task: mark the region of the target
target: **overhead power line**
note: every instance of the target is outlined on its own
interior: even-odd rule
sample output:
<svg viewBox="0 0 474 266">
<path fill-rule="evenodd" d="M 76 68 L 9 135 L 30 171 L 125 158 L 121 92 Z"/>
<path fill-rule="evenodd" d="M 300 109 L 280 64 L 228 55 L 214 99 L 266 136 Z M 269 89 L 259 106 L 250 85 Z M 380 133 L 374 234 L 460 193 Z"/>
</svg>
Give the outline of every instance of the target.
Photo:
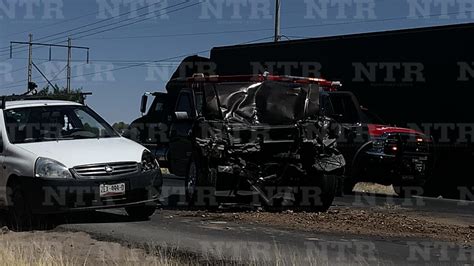
<svg viewBox="0 0 474 266">
<path fill-rule="evenodd" d="M 111 20 L 122 15 L 126 15 L 144 8 L 144 7 L 135 10 L 120 14 L 120 15 L 82 26 L 76 28 L 42 37 L 36 40 L 37 41 L 53 42 L 65 38 L 62 36 L 51 39 L 43 40 L 52 37 L 68 33 L 68 37 L 74 37 L 75 40 L 85 37 L 109 31 L 128 26 L 155 18 L 147 15 L 153 14 L 157 12 L 161 12 L 168 9 L 177 8 L 172 10 L 162 13 L 163 15 L 172 13 L 201 4 L 203 3 L 199 2 L 185 6 L 184 5 L 192 0 L 185 0 L 185 1 L 157 10 L 150 11 L 146 13 L 140 15 L 136 17 L 125 19 L 120 21 L 107 24 L 84 30 L 77 32 L 73 32 L 75 31 L 95 25 L 106 21 Z M 121 25 L 116 25 L 132 20 L 137 20 Z M 89 33 L 88 32 L 94 31 L 99 29 L 100 31 Z M 86 33 L 84 36 L 76 36 L 84 33 Z M 108 27 L 112 27 L 107 29 L 101 30 L 102 29 Z M 140 20 L 139 18 L 146 16 Z M 0 54 L 1 57 L 4 54 Z M 16 51 L 19 52 L 24 52 L 22 51 Z M 156 3 L 152 5 L 156 5 Z M 145 7 L 149 7 L 149 5 Z"/>
<path fill-rule="evenodd" d="M 90 36 L 102 33 L 121 28 L 125 27 L 152 19 L 154 18 L 150 17 L 147 17 L 149 18 L 145 18 L 122 25 L 120 25 L 107 29 L 102 30 L 95 32 L 90 33 L 77 37 L 75 37 L 76 40 L 79 39 Z M 166 13 L 166 14 L 170 14 L 176 12 L 189 8 L 202 4 L 202 2 L 197 2 L 192 4 L 191 4 L 174 9 L 167 12 Z M 171 8 L 176 7 L 185 3 L 190 2 L 188 1 L 184 2 L 180 4 L 174 5 L 167 8 Z M 146 14 L 141 15 L 145 17 L 148 13 Z M 80 32 L 83 33 L 87 33 L 87 31 L 85 32 Z M 116 23 L 108 25 L 116 25 L 114 24 Z M 75 34 L 79 34 L 81 33 L 77 33 Z"/>
<path fill-rule="evenodd" d="M 168 62 L 174 59 L 178 59 L 193 55 L 198 54 L 206 53 L 211 51 L 211 49 L 205 49 L 207 50 L 203 50 L 191 53 L 184 54 L 170 57 L 151 61 L 149 62 L 139 63 L 133 64 L 110 70 L 105 70 L 94 72 L 82 74 L 80 75 L 72 76 L 72 78 L 84 77 L 87 76 L 95 75 L 107 72 L 112 72 L 124 70 L 138 67 L 145 66 L 149 63 L 153 63 Z M 272 39 L 274 37 L 272 36 L 269 37 L 261 38 L 241 43 L 238 44 L 241 45 Z M 5 87 L 1 88 L 0 89 L 10 89 L 20 87 L 25 85 L 20 84 L 18 85 L 13 85 L 15 84 L 24 81 L 18 81 L 20 82 L 11 83 L 10 86 Z M 55 79 L 49 80 L 52 82 L 64 80 L 64 78 L 59 78 L 61 79 Z"/>
<path fill-rule="evenodd" d="M 75 40 L 80 39 L 84 37 L 90 36 L 109 31 L 124 27 L 141 22 L 151 19 L 153 19 L 153 17 L 144 17 L 146 18 L 140 20 L 131 22 L 123 25 L 116 26 L 112 28 L 107 29 L 96 32 L 90 33 L 83 36 L 76 37 Z M 166 12 L 161 14 L 168 14 L 180 11 L 194 6 L 202 4 L 202 2 L 198 2 L 192 4 L 177 8 Z M 172 8 L 183 4 L 189 2 L 189 0 L 186 0 L 185 2 L 162 9 L 163 10 L 170 8 Z M 109 25 L 105 25 L 102 27 L 106 27 L 112 25 L 116 25 L 116 23 L 114 23 Z M 79 34 L 81 33 L 76 33 L 72 35 Z M 60 42 L 58 43 L 54 43 L 57 44 L 62 43 Z M 0 54 L 1 57 L 3 55 L 1 54 Z M 155 10 L 153 13 L 156 12 Z M 48 40 L 51 41 L 53 40 Z"/>
<path fill-rule="evenodd" d="M 243 33 L 254 32 L 271 31 L 274 29 L 270 28 L 262 28 L 258 29 L 235 30 L 224 31 L 220 31 L 198 32 L 193 32 L 173 34 L 152 35 L 132 36 L 114 37 L 82 38 L 82 40 L 113 40 L 132 39 L 155 38 L 179 37 L 194 36 L 220 35 L 223 34 Z"/>
<path fill-rule="evenodd" d="M 98 62 L 113 63 L 117 62 L 118 63 L 140 63 L 153 62 L 153 60 L 135 59 L 137 60 L 129 59 L 90 59 L 89 62 L 92 63 Z M 51 58 L 53 59 L 45 58 L 35 58 L 34 56 L 33 60 L 38 61 L 42 61 L 49 62 L 47 61 L 54 62 L 65 62 L 68 60 L 66 59 L 57 59 Z M 29 58 L 21 57 L 16 57 L 18 58 L 14 58 L 14 60 L 22 60 L 27 59 Z M 174 60 L 176 61 L 168 61 L 166 62 L 175 63 L 179 63 L 182 61 L 178 61 Z M 71 62 L 83 62 L 83 60 L 71 60 Z"/>
<path fill-rule="evenodd" d="M 406 20 L 410 19 L 405 16 L 403 17 L 397 17 L 381 19 L 363 20 L 356 20 L 333 23 L 321 24 L 315 24 L 299 25 L 283 27 L 281 29 L 283 30 L 294 29 L 313 28 L 346 25 L 353 24 L 359 24 L 381 22 L 393 21 L 402 20 Z M 151 38 L 168 37 L 191 36 L 209 35 L 216 34 L 236 33 L 241 32 L 255 32 L 260 31 L 275 30 L 272 28 L 264 28 L 260 29 L 242 30 L 231 31 L 200 33 L 201 34 L 193 33 L 173 34 L 165 35 L 143 36 L 118 37 L 104 38 L 102 39 L 116 39 Z M 109 29 L 89 34 L 84 35 L 76 38 L 77 39 L 82 39 L 86 37 L 109 31 L 113 30 L 143 21 L 151 18 L 145 18 L 143 20 L 124 25 L 122 25 Z M 473 13 L 471 12 L 458 11 L 460 12 L 442 13 L 434 14 L 430 14 L 423 17 L 434 17 L 444 15 L 455 15 L 460 14 Z M 180 10 L 173 10 L 168 13 L 174 12 Z M 197 3 L 190 5 L 193 6 L 201 3 Z M 105 25 L 101 27 L 107 27 L 111 25 Z M 1 57 L 6 54 L 0 54 Z M 79 32 L 74 34 L 80 34 Z"/>
<path fill-rule="evenodd" d="M 111 16 L 111 17 L 94 22 L 90 23 L 70 29 L 56 33 L 41 37 L 35 41 L 41 41 L 48 38 L 52 37 L 69 33 L 72 31 L 74 31 L 88 27 L 102 23 L 108 21 L 127 15 L 131 14 L 131 13 L 139 11 L 143 9 L 148 8 L 161 3 L 162 1 L 163 0 L 159 0 L 159 1 L 152 4 L 147 5 L 143 7 L 128 11 L 128 12 L 121 13 L 115 16 Z M 0 50 L 4 49 L 9 47 L 2 47 Z M 93 13 L 96 14 L 100 12 L 100 11 Z M 65 37 L 61 37 L 61 39 L 63 38 Z M 48 40 L 48 42 L 50 41 L 52 40 Z M 70 19 L 73 20 L 75 19 Z"/>
<path fill-rule="evenodd" d="M 61 25 L 87 17 L 100 13 L 100 11 L 97 11 L 83 15 L 69 19 L 65 20 L 61 20 L 61 21 L 49 24 L 26 30 L 9 34 L 0 36 L 1 38 L 5 38 L 19 35 L 27 33 L 32 32 L 43 29 L 53 27 L 57 25 Z"/>
<path fill-rule="evenodd" d="M 74 76 L 72 77 L 74 78 L 87 76 L 99 74 L 107 72 L 113 72 L 132 68 L 139 67 L 147 64 L 145 63 L 141 63 L 132 65 L 128 66 L 123 67 L 110 70 L 105 70 L 97 72 L 88 73 L 80 75 Z M 198 54 L 206 53 L 211 51 L 211 49 L 205 49 L 207 50 L 196 51 L 198 52 L 184 54 L 180 55 L 152 61 L 154 63 L 180 58 L 182 58 L 193 55 Z M 271 39 L 274 37 L 272 36 L 268 37 L 267 37 L 249 41 L 241 43 L 238 45 L 242 45 L 265 40 Z"/>
</svg>

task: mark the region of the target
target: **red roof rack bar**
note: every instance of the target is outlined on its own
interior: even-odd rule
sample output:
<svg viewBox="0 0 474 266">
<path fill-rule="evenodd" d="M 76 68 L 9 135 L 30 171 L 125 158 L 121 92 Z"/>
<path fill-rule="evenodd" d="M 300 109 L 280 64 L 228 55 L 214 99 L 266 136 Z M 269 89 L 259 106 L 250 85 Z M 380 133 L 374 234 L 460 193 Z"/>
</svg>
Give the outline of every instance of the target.
<svg viewBox="0 0 474 266">
<path fill-rule="evenodd" d="M 321 86 L 326 90 L 333 91 L 342 86 L 340 82 L 329 81 L 324 79 L 318 78 L 291 76 L 264 75 L 246 75 L 224 76 L 214 75 L 210 76 L 206 76 L 202 74 L 194 74 L 193 77 L 185 78 L 179 78 L 174 81 L 179 81 L 192 83 L 199 82 L 219 83 L 228 82 L 262 82 L 267 80 L 274 81 L 288 82 L 304 84 L 317 84 Z"/>
</svg>

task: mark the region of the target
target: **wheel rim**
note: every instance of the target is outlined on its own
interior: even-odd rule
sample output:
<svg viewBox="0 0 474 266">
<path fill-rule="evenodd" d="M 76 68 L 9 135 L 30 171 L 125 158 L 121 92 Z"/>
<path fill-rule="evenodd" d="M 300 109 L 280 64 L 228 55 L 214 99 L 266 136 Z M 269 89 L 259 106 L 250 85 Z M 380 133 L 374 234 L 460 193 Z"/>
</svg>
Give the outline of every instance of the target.
<svg viewBox="0 0 474 266">
<path fill-rule="evenodd" d="M 186 184 L 186 191 L 189 199 L 190 198 L 194 195 L 194 194 L 196 186 L 197 177 L 197 173 L 196 164 L 193 162 L 192 161 L 189 170 L 188 176 Z"/>
</svg>

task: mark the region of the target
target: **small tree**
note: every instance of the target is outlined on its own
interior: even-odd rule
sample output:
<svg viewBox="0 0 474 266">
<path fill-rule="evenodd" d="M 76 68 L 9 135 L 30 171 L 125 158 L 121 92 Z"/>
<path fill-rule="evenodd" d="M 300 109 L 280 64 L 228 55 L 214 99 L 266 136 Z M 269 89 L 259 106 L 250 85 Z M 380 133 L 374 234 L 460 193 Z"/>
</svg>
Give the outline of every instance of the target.
<svg viewBox="0 0 474 266">
<path fill-rule="evenodd" d="M 82 103 L 84 101 L 85 97 L 82 93 L 82 88 L 75 89 L 71 89 L 71 92 L 68 92 L 66 88 L 62 87 L 61 89 L 56 83 L 52 89 L 49 85 L 38 91 L 36 95 L 41 96 L 50 96 L 55 99 L 73 101 Z"/>
<path fill-rule="evenodd" d="M 117 122 L 119 123 L 114 123 L 112 126 L 115 130 L 121 134 L 123 134 L 129 127 L 129 125 L 124 122 Z"/>
</svg>

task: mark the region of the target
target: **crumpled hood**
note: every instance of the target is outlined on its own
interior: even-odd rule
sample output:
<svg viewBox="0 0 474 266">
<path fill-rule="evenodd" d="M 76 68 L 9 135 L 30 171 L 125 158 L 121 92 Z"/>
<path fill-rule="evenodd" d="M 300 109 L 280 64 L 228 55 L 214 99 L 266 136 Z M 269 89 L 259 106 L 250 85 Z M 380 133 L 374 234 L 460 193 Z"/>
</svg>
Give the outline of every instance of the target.
<svg viewBox="0 0 474 266">
<path fill-rule="evenodd" d="M 304 119 L 317 117 L 319 112 L 319 87 L 315 84 L 302 84 L 286 82 L 270 81 L 262 82 L 236 82 L 216 84 L 208 83 L 205 87 L 206 100 L 208 116 L 214 116 L 219 117 L 221 113 L 226 120 L 254 125 L 264 124 L 273 125 L 292 125 Z"/>
<path fill-rule="evenodd" d="M 44 157 L 52 159 L 64 164 L 67 168 L 72 168 L 76 166 L 101 163 L 122 162 L 141 162 L 142 153 L 146 148 L 130 140 L 121 137 L 119 138 L 85 139 L 79 140 L 50 141 L 46 142 L 19 144 L 15 145 L 39 157 Z"/>
</svg>

